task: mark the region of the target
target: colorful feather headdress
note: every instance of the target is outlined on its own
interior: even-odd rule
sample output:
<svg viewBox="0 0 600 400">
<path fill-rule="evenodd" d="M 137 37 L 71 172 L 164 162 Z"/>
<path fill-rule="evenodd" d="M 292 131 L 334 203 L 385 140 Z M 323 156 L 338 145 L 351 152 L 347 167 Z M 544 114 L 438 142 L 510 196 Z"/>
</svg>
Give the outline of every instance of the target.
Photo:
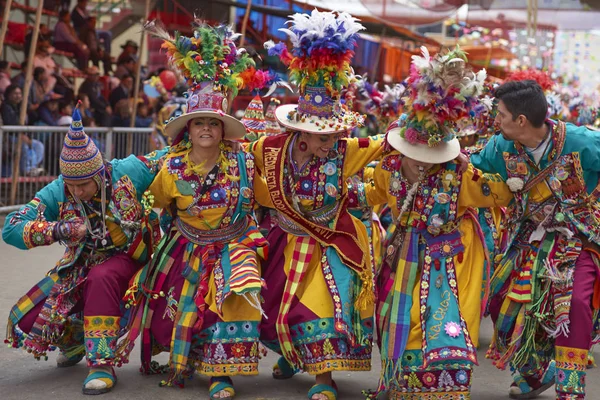
<svg viewBox="0 0 600 400">
<path fill-rule="evenodd" d="M 238 49 L 235 44 L 240 35 L 233 32 L 231 28 L 225 25 L 211 26 L 202 21 L 196 20 L 192 38 L 182 35 L 178 31 L 173 38 L 164 30 L 152 23 L 147 28 L 153 33 L 164 40 L 161 48 L 166 50 L 169 63 L 185 80 L 191 89 L 205 82 L 213 83 L 213 90 L 237 95 L 238 90 L 245 86 L 245 82 L 241 75 L 246 70 L 254 66 L 254 62 L 244 49 Z"/>
<path fill-rule="evenodd" d="M 350 63 L 357 44 L 358 32 L 365 28 L 348 13 L 320 12 L 315 10 L 310 14 L 294 14 L 288 22 L 289 28 L 279 29 L 288 35 L 293 47 L 290 53 L 283 43 L 275 44 L 271 41 L 264 44 L 270 55 L 276 55 L 288 65 L 290 82 L 298 86 L 300 95 L 298 106 L 282 106 L 275 112 L 281 124 L 291 129 L 301 130 L 316 133 L 331 133 L 344 131 L 362 123 L 362 116 L 352 112 L 341 102 L 341 93 L 349 84 L 352 74 Z"/>
<path fill-rule="evenodd" d="M 230 27 L 225 25 L 211 26 L 200 20 L 194 20 L 193 36 L 188 37 L 176 32 L 174 37 L 153 21 L 146 24 L 145 29 L 164 41 L 161 47 L 166 50 L 169 64 L 186 82 L 189 88 L 186 94 L 187 100 L 187 108 L 186 113 L 178 117 L 171 117 L 165 129 L 168 135 L 172 137 L 178 134 L 177 143 L 181 138 L 183 130 L 190 119 L 198 117 L 211 117 L 219 119 L 224 123 L 225 139 L 238 139 L 244 136 L 246 130 L 239 121 L 227 114 L 229 102 L 246 83 L 243 76 L 243 72 L 254 66 L 254 62 L 244 50 L 236 48 L 235 41 L 240 35 L 234 33 Z"/>
<path fill-rule="evenodd" d="M 471 110 L 478 102 L 478 97 L 483 93 L 485 80 L 487 76 L 485 69 L 474 74 L 467 66 L 467 56 L 458 46 L 453 50 L 431 57 L 426 47 L 421 47 L 422 56 L 413 55 L 407 86 L 408 97 L 405 98 L 405 115 L 397 122 L 401 137 L 412 145 L 425 144 L 430 147 L 434 147 L 443 142 L 449 142 L 454 139 L 458 121 L 464 118 L 472 117 Z"/>
</svg>

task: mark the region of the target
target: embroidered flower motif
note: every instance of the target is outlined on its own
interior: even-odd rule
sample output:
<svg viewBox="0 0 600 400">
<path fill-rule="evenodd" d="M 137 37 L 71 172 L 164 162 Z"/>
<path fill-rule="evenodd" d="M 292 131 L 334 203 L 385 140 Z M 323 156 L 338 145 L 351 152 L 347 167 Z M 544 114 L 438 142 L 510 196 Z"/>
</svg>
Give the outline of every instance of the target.
<svg viewBox="0 0 600 400">
<path fill-rule="evenodd" d="M 452 322 L 447 322 L 444 329 L 446 334 L 453 338 L 460 336 L 461 327 L 455 322 L 450 321 Z"/>
<path fill-rule="evenodd" d="M 451 352 L 449 348 L 442 348 L 444 349 L 440 350 L 440 354 L 439 352 L 441 358 L 449 358 L 447 357 L 451 356 Z"/>
<path fill-rule="evenodd" d="M 519 191 L 523 189 L 524 185 L 524 181 L 522 179 L 518 178 L 508 178 L 506 182 L 509 187 L 510 190 L 514 193 Z"/>
<path fill-rule="evenodd" d="M 322 353 L 321 349 L 318 343 L 314 343 L 311 347 L 311 351 L 312 353 L 314 358 L 320 357 Z"/>
<path fill-rule="evenodd" d="M 557 372 L 557 376 L 558 382 L 564 382 L 564 381 L 566 378 L 565 372 L 561 369 L 560 368 Z"/>
<path fill-rule="evenodd" d="M 455 376 L 456 381 L 460 384 L 466 384 L 468 381 L 468 376 L 467 372 L 463 370 L 458 370 Z"/>
<path fill-rule="evenodd" d="M 245 355 L 246 349 L 245 345 L 242 343 L 235 343 L 231 348 L 231 352 L 234 357 L 239 358 L 243 357 Z"/>
<path fill-rule="evenodd" d="M 313 324 L 309 322 L 310 323 L 306 323 L 306 331 L 312 333 L 314 330 L 314 326 Z"/>
<path fill-rule="evenodd" d="M 92 324 L 95 326 L 101 325 L 103 321 L 102 322 L 102 318 L 98 317 L 97 317 L 92 320 Z"/>
<path fill-rule="evenodd" d="M 88 351 L 89 352 L 93 351 L 94 347 L 94 341 L 90 339 L 86 341 L 86 347 Z"/>
<path fill-rule="evenodd" d="M 425 373 L 422 378 L 423 383 L 427 386 L 431 386 L 435 385 L 436 381 L 436 378 L 434 374 L 429 372 L 427 373 Z"/>
<path fill-rule="evenodd" d="M 344 355 L 347 351 L 348 349 L 347 345 L 344 340 L 340 340 L 337 342 L 337 346 L 339 350 L 340 354 Z"/>
<path fill-rule="evenodd" d="M 303 182 L 302 180 L 301 186 L 304 191 L 307 191 L 311 190 L 312 186 L 312 182 L 309 180 L 304 180 Z"/>
<path fill-rule="evenodd" d="M 416 129 L 412 128 L 408 128 L 404 133 L 404 139 L 411 144 L 415 144 L 419 143 L 418 136 L 418 132 Z"/>
</svg>

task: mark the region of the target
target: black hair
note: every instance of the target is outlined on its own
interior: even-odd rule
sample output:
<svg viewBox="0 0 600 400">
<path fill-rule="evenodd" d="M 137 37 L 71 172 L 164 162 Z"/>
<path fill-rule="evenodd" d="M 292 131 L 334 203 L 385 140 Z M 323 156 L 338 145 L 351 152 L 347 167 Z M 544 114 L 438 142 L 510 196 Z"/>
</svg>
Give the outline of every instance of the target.
<svg viewBox="0 0 600 400">
<path fill-rule="evenodd" d="M 531 124 L 536 128 L 540 128 L 544 123 L 546 119 L 548 111 L 548 107 L 546 98 L 542 88 L 535 80 L 525 80 L 523 81 L 510 81 L 503 84 L 495 90 L 495 98 L 502 101 L 514 120 L 520 115 L 524 115 Z"/>
<path fill-rule="evenodd" d="M 9 99 L 7 98 L 17 89 L 22 89 L 21 87 L 15 84 L 11 84 L 5 89 L 4 96 L 5 99 Z"/>
<path fill-rule="evenodd" d="M 69 10 L 64 9 L 59 12 L 59 19 L 63 20 L 62 19 L 63 17 L 70 14 L 69 11 Z"/>
<path fill-rule="evenodd" d="M 0 69 L 6 69 L 9 65 L 8 61 L 2 60 L 0 62 Z"/>
<path fill-rule="evenodd" d="M 46 72 L 46 70 L 42 67 L 36 67 L 34 70 L 33 75 L 35 80 L 39 80 L 38 79 L 42 74 Z"/>
</svg>

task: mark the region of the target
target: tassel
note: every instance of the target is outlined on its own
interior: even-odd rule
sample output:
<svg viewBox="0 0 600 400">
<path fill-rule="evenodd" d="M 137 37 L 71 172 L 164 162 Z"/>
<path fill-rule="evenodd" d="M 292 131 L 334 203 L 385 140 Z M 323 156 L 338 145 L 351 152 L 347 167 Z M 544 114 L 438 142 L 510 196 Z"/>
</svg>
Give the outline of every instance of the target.
<svg viewBox="0 0 600 400">
<path fill-rule="evenodd" d="M 175 369 L 171 369 L 169 373 L 169 375 L 166 380 L 162 380 L 159 384 L 160 387 L 171 387 L 176 386 L 180 388 L 184 388 L 184 374 L 180 372 L 179 372 Z"/>
<path fill-rule="evenodd" d="M 435 259 L 434 262 L 434 266 L 437 271 L 440 271 L 441 265 L 441 263 L 439 259 Z"/>
<path fill-rule="evenodd" d="M 246 301 L 250 304 L 250 306 L 258 310 L 263 318 L 268 319 L 268 318 L 263 309 L 259 298 L 259 293 L 255 292 L 246 292 L 242 294 L 242 295 Z"/>
<path fill-rule="evenodd" d="M 460 263 L 462 263 L 464 258 L 464 251 L 463 253 L 462 251 L 458 253 L 457 257 L 457 261 Z"/>
<path fill-rule="evenodd" d="M 361 277 L 362 281 L 362 287 L 360 292 L 355 302 L 355 306 L 362 311 L 369 309 L 367 308 L 375 304 L 375 299 L 374 286 L 372 280 L 369 278 L 364 276 Z M 368 273 L 363 274 L 368 276 Z"/>
</svg>

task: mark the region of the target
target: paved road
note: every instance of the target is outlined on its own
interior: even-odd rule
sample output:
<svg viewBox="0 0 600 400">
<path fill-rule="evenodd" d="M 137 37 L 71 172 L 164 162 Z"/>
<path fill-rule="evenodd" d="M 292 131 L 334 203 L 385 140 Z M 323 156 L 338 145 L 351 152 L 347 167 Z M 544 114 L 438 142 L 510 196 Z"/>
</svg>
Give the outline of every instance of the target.
<svg viewBox="0 0 600 400">
<path fill-rule="evenodd" d="M 56 353 L 50 353 L 49 361 L 36 361 L 26 353 L 2 346 L 0 350 L 0 400 L 22 400 L 52 398 L 67 400 L 84 398 L 79 389 L 88 369 L 83 364 L 67 369 L 56 369 L 55 364 Z M 0 320 L 3 324 L 7 319 L 9 310 L 16 300 L 38 281 L 63 252 L 58 245 L 26 251 L 21 251 L 0 241 Z M 111 393 L 102 396 L 102 400 L 122 399 L 141 400 L 186 400 L 207 399 L 208 378 L 197 376 L 187 384 L 185 389 L 158 388 L 159 376 L 143 376 L 138 373 L 138 364 L 134 362 L 118 370 L 119 383 Z M 269 370 L 277 358 L 271 353 L 261 364 L 259 377 L 243 377 L 235 379 L 238 400 L 255 400 L 304 399 L 312 381 L 308 375 L 297 376 L 287 381 L 273 381 Z M 491 336 L 491 325 L 487 319 L 483 324 L 479 354 L 481 366 L 476 369 L 473 387 L 473 400 L 508 400 L 507 389 L 511 381 L 509 372 L 497 370 L 483 357 Z M 379 368 L 367 373 L 338 373 L 333 375 L 340 389 L 340 399 L 362 400 L 361 389 L 374 387 L 377 382 Z M 600 400 L 600 369 L 593 369 L 588 376 L 588 399 Z M 540 399 L 550 400 L 555 396 L 547 392 Z M 137 353 L 131 356 L 133 361 L 140 359 Z M 378 364 L 378 356 L 373 363 L 375 368 Z M 166 362 L 165 358 L 158 361 Z"/>
</svg>

